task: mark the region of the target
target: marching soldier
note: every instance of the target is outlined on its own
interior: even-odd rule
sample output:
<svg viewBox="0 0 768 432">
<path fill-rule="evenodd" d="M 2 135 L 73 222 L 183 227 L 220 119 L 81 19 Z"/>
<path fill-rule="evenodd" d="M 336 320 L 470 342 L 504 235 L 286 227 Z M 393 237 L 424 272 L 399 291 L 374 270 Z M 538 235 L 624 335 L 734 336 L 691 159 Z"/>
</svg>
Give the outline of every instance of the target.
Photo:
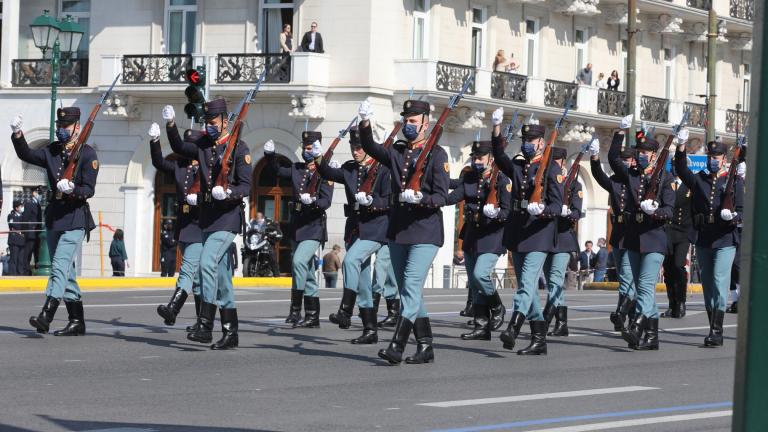
<svg viewBox="0 0 768 432">
<path fill-rule="evenodd" d="M 61 178 L 71 158 L 78 157 L 72 152 L 81 132 L 80 109 L 76 107 L 58 108 L 56 116 L 56 141 L 42 149 L 30 149 L 21 130 L 22 118 L 18 115 L 11 123 L 13 144 L 18 157 L 28 163 L 46 169 L 49 184 L 56 185 L 56 192 L 49 198 L 45 216 L 48 247 L 52 257 L 51 270 L 45 294 L 46 300 L 40 314 L 30 318 L 29 323 L 41 333 L 48 333 L 50 324 L 63 297 L 70 321 L 63 329 L 53 332 L 57 336 L 84 335 L 86 330 L 81 295 L 76 279 L 75 258 L 79 255 L 83 239 L 95 226 L 87 200 L 94 195 L 99 166 L 95 149 L 82 142 L 76 168 L 72 179 Z"/>
<path fill-rule="evenodd" d="M 23 263 L 25 253 L 24 253 L 26 242 L 24 232 L 25 228 L 23 224 L 24 204 L 21 200 L 14 200 L 13 205 L 13 210 L 8 214 L 7 221 L 9 229 L 8 244 L 10 252 L 9 263 L 9 275 L 23 275 L 24 264 Z"/>
<path fill-rule="evenodd" d="M 200 253 L 200 276 L 202 299 L 196 330 L 186 335 L 189 340 L 204 343 L 211 343 L 215 313 L 218 303 L 222 328 L 222 337 L 210 347 L 214 350 L 223 350 L 235 348 L 239 345 L 237 312 L 232 281 L 232 262 L 228 252 L 232 242 L 244 225 L 243 198 L 250 194 L 251 171 L 251 158 L 247 145 L 241 141 L 237 143 L 229 161 L 222 160 L 230 137 L 226 102 L 222 99 L 217 99 L 204 104 L 206 134 L 194 143 L 182 141 L 174 121 L 175 113 L 172 106 L 168 105 L 163 110 L 163 117 L 167 122 L 166 129 L 172 149 L 181 156 L 198 161 L 202 196 L 193 201 L 199 205 L 199 225 L 202 231 L 202 249 Z M 234 171 L 227 189 L 215 183 L 225 163 L 231 163 L 230 170 Z"/>
<path fill-rule="evenodd" d="M 173 228 L 173 223 L 170 219 L 166 219 L 163 223 L 160 239 L 161 241 L 161 277 L 173 277 L 175 272 L 176 264 L 176 254 L 177 242 L 174 229 Z"/>
<path fill-rule="evenodd" d="M 358 190 L 369 174 L 368 168 L 375 161 L 362 150 L 357 129 L 353 128 L 349 132 L 349 141 L 353 160 L 347 162 L 337 168 L 331 165 L 335 161 L 324 161 L 321 152 L 315 161 L 323 178 L 345 185 L 347 203 L 344 208 L 347 219 L 345 229 L 346 253 L 343 263 L 344 290 L 338 311 L 329 316 L 329 320 L 343 329 L 349 329 L 356 298 L 364 330 L 360 337 L 350 340 L 354 344 L 372 344 L 378 342 L 377 329 L 377 319 L 372 290 L 371 257 L 375 252 L 377 266 L 380 272 L 391 266 L 387 254 L 382 256 L 379 252 L 383 249 L 388 251 L 386 235 L 388 226 L 388 216 L 391 191 L 391 181 L 389 172 L 384 165 L 380 167 L 370 195 Z"/>
<path fill-rule="evenodd" d="M 202 249 L 202 233 L 199 226 L 199 208 L 197 204 L 198 195 L 188 193 L 198 177 L 199 164 L 196 160 L 183 157 L 179 157 L 175 160 L 168 160 L 163 157 L 159 139 L 160 129 L 158 123 L 153 123 L 149 131 L 152 164 L 157 170 L 174 176 L 176 188 L 177 228 L 173 239 L 178 242 L 182 257 L 181 264 L 175 290 L 167 305 L 159 305 L 156 312 L 164 319 L 164 323 L 170 326 L 175 324 L 176 318 L 191 292 L 194 297 L 196 314 L 198 318 L 202 299 L 200 288 L 199 262 Z M 184 141 L 194 143 L 202 138 L 204 132 L 190 129 L 184 133 Z M 187 332 L 193 332 L 197 330 L 197 324 L 187 327 Z M 175 246 L 173 250 L 175 260 Z"/>
<path fill-rule="evenodd" d="M 374 142 L 369 118 L 373 115 L 371 103 L 366 99 L 360 104 L 358 112 L 361 119 L 359 127 L 360 138 L 364 151 L 390 170 L 393 201 L 387 234 L 391 259 L 401 299 L 401 314 L 397 321 L 392 339 L 387 348 L 379 351 L 378 356 L 392 364 L 401 364 L 404 350 L 412 329 L 417 342 L 417 350 L 415 354 L 406 358 L 406 363 L 413 364 L 430 363 L 434 361 L 433 340 L 430 322 L 423 300 L 422 291 L 429 268 L 444 240 L 441 206 L 446 204 L 449 182 L 449 167 L 447 153 L 437 144 L 432 147 L 428 161 L 425 166 L 420 190 L 409 189 L 407 185 L 428 137 L 430 106 L 428 102 L 416 100 L 405 101 L 402 114 L 404 124 L 402 132 L 406 140 L 398 140 L 388 149 Z"/>
<path fill-rule="evenodd" d="M 737 225 L 741 220 L 744 196 L 744 183 L 740 176 L 735 176 L 733 187 L 733 210 L 722 205 L 729 191 L 725 188 L 728 181 L 728 172 L 725 168 L 727 149 L 726 143 L 713 141 L 707 144 L 707 169 L 694 174 L 688 169 L 685 143 L 688 133 L 685 129 L 678 134 L 678 141 L 675 167 L 682 181 L 690 188 L 692 195 L 694 225 L 699 233 L 695 244 L 697 257 L 700 264 L 706 311 L 709 317 L 710 331 L 704 342 L 705 346 L 718 347 L 723 346 L 723 325 L 730 284 L 731 270 L 739 239 Z"/>
<path fill-rule="evenodd" d="M 449 195 L 447 205 L 452 205 L 464 201 L 464 223 L 459 235 L 462 241 L 466 269 L 472 295 L 472 308 L 475 327 L 473 331 L 460 335 L 463 340 L 491 340 L 491 331 L 501 326 L 503 322 L 503 312 L 497 326 L 492 319 L 492 310 L 504 309 L 491 277 L 499 257 L 505 253 L 503 241 L 504 230 L 510 208 L 512 185 L 508 177 L 498 171 L 495 185 L 492 184 L 493 161 L 490 154 L 492 149 L 491 141 L 474 141 L 471 155 L 472 165 Z M 492 185 L 496 187 L 496 202 L 488 202 Z"/>
<path fill-rule="evenodd" d="M 516 352 L 520 355 L 547 355 L 546 337 L 548 327 L 539 303 L 538 288 L 538 279 L 549 252 L 554 250 L 557 227 L 556 217 L 562 213 L 562 174 L 556 169 L 548 169 L 545 180 L 546 187 L 542 194 L 543 202 L 529 202 L 534 190 L 536 174 L 542 162 L 545 128 L 539 125 L 524 125 L 522 129 L 523 142 L 521 152 L 512 159 L 504 153 L 504 141 L 501 136 L 501 124 L 503 117 L 503 108 L 499 108 L 492 113 L 493 133 L 492 139 L 494 160 L 504 174 L 512 179 L 512 207 L 505 235 L 505 246 L 511 252 L 519 287 L 514 294 L 514 311 L 507 328 L 500 336 L 505 349 L 514 349 L 515 343 L 526 317 L 529 319 L 532 334 L 530 346 Z"/>
<path fill-rule="evenodd" d="M 267 163 L 272 165 L 278 176 L 292 181 L 294 195 L 291 209 L 290 224 L 293 230 L 293 238 L 294 248 L 292 260 L 292 285 L 290 310 L 285 322 L 297 327 L 314 328 L 319 327 L 320 301 L 319 303 L 318 284 L 314 264 L 315 252 L 327 241 L 326 210 L 331 207 L 333 192 L 333 182 L 320 182 L 314 197 L 307 191 L 317 167 L 315 163 L 315 156 L 320 152 L 322 136 L 320 132 L 304 131 L 302 135 L 303 162 L 297 162 L 289 166 L 281 166 L 275 154 L 275 145 L 271 140 L 264 144 L 264 152 Z M 304 302 L 305 316 L 301 318 L 302 298 Z"/>
</svg>

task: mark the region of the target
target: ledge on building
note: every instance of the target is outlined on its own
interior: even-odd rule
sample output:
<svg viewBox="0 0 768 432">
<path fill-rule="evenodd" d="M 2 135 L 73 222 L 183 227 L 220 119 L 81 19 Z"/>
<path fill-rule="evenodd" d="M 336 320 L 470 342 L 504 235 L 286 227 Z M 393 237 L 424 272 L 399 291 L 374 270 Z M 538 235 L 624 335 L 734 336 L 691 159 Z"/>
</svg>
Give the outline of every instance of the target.
<svg viewBox="0 0 768 432">
<path fill-rule="evenodd" d="M 591 282 L 583 284 L 583 290 L 618 290 L 619 285 L 618 282 Z M 696 283 L 692 283 L 688 285 L 687 292 L 699 294 L 703 293 L 703 289 L 701 284 Z M 666 284 L 656 283 L 656 292 L 666 292 Z"/>
<path fill-rule="evenodd" d="M 122 290 L 129 289 L 145 289 L 166 288 L 171 289 L 175 287 L 176 278 L 144 277 L 120 277 L 116 278 L 78 278 L 78 283 L 82 291 Z M 44 277 L 5 277 L 0 280 L 0 292 L 43 292 L 46 287 L 48 278 Z M 233 283 L 235 287 L 260 288 L 291 288 L 291 277 L 265 278 L 251 277 L 253 278 L 235 277 Z"/>
</svg>

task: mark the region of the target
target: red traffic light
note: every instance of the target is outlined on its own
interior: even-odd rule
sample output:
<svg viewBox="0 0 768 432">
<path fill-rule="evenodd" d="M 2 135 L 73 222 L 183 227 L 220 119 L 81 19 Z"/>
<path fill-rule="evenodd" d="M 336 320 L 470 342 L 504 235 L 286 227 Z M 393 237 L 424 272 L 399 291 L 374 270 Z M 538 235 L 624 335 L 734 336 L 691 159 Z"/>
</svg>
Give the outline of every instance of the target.
<svg viewBox="0 0 768 432">
<path fill-rule="evenodd" d="M 194 69 L 191 69 L 186 71 L 186 78 L 189 83 L 195 85 L 201 84 L 202 78 L 202 76 L 199 71 L 198 71 Z"/>
</svg>

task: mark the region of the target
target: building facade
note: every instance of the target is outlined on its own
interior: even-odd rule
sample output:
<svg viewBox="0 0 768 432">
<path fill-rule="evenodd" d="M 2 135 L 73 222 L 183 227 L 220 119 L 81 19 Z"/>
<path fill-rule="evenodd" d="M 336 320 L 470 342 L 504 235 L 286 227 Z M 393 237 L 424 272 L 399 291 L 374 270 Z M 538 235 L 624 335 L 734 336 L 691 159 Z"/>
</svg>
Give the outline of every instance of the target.
<svg viewBox="0 0 768 432">
<path fill-rule="evenodd" d="M 299 137 L 305 127 L 322 132 L 326 145 L 353 118 L 360 100 L 371 98 L 375 108 L 375 132 L 382 140 L 391 129 L 408 94 L 431 101 L 434 120 L 469 73 L 476 74 L 468 95 L 450 117 L 440 143 L 448 152 L 454 177 L 467 164 L 471 140 L 488 137 L 489 112 L 503 105 L 510 120 L 514 111 L 551 127 L 568 99 L 576 101 L 558 141 L 575 155 L 594 130 L 606 146 L 628 102 L 633 105 L 661 142 L 686 110 L 691 112 L 692 147 L 701 147 L 704 136 L 707 84 L 707 0 L 638 0 L 637 99 L 629 102 L 624 92 L 627 4 L 605 0 L 133 0 L 2 0 L 0 55 L 0 121 L 10 121 L 16 113 L 24 116 L 26 137 L 32 146 L 45 146 L 49 135 L 50 67 L 32 41 L 29 24 L 47 8 L 56 17 L 72 16 L 87 31 L 76 54 L 62 65 L 61 104 L 80 106 L 86 116 L 118 73 L 115 95 L 103 105 L 90 140 L 100 156 L 101 168 L 92 210 L 100 213 L 104 224 L 125 229 L 131 274 L 142 275 L 157 271 L 160 219 L 174 217 L 172 185 L 151 166 L 146 132 L 152 122 L 162 123 L 161 107 L 171 103 L 184 125 L 184 71 L 192 67 L 206 65 L 208 98 L 225 97 L 233 108 L 265 68 L 267 79 L 251 108 L 244 137 L 254 159 L 253 191 L 246 210 L 252 215 L 257 209 L 286 224 L 290 185 L 279 183 L 262 162 L 263 143 L 272 138 L 280 154 L 290 161 L 300 160 Z M 753 0 L 712 0 L 720 19 L 718 44 L 716 133 L 732 143 L 748 118 Z M 587 215 L 579 231 L 580 241 L 606 236 L 608 197 L 590 178 L 586 161 L 581 169 Z M 0 146 L 4 193 L 7 198 L 46 181 L 41 172 L 18 161 L 8 138 Z M 444 208 L 446 240 L 438 255 L 428 285 L 440 287 L 456 248 L 456 231 L 461 222 L 454 207 Z M 294 49 L 314 21 L 324 40 L 325 53 L 301 52 L 280 55 L 279 34 L 284 24 L 292 24 Z M 343 245 L 343 194 L 339 184 L 328 219 L 329 243 Z M 100 245 L 93 239 L 83 249 L 83 274 L 99 274 Z M 622 82 L 616 92 L 596 87 L 598 73 L 609 74 L 616 69 Z M 494 57 L 501 48 L 516 69 L 494 72 Z M 575 83 L 576 73 L 590 62 L 593 66 L 591 85 Z M 281 269 L 289 272 L 289 244 L 280 247 Z M 342 161 L 351 157 L 347 146 L 340 144 L 334 157 Z M 11 199 L 4 200 L 3 213 L 10 211 Z M 108 249 L 109 230 L 105 230 L 104 250 Z M 165 152 L 171 153 L 166 140 L 161 137 Z"/>
</svg>

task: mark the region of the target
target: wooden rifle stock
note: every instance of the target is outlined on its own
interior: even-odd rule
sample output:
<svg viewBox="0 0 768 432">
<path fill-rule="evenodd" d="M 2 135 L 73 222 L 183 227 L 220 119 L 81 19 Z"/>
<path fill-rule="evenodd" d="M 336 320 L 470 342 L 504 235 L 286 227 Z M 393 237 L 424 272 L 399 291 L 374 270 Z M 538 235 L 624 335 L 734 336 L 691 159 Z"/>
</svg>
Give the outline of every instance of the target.
<svg viewBox="0 0 768 432">
<path fill-rule="evenodd" d="M 669 149 L 681 128 L 687 120 L 690 112 L 686 110 L 680 123 L 674 128 L 672 133 L 668 136 L 664 147 L 654 162 L 654 167 L 650 178 L 648 187 L 644 195 L 643 199 L 656 201 L 658 197 L 662 176 L 670 151 Z"/>
<path fill-rule="evenodd" d="M 557 138 L 559 129 L 566 117 L 569 111 L 573 101 L 573 99 L 569 99 L 566 103 L 564 111 L 562 115 L 556 124 L 554 129 L 551 134 L 545 148 L 539 168 L 538 168 L 534 182 L 534 189 L 528 201 L 531 202 L 542 203 L 542 199 L 544 188 L 546 184 L 547 175 L 550 163 L 551 163 L 551 150 Z"/>
<path fill-rule="evenodd" d="M 564 184 L 564 205 L 566 205 L 570 208 L 571 201 L 572 197 L 571 192 L 571 187 L 576 179 L 578 175 L 579 166 L 584 154 L 587 150 L 583 149 L 578 154 L 574 160 L 569 170 L 567 178 Z"/>
<path fill-rule="evenodd" d="M 726 183 L 725 192 L 721 205 L 721 209 L 729 209 L 732 213 L 735 209 L 735 184 L 737 167 L 740 162 L 741 153 L 742 149 L 742 145 L 737 145 L 734 151 L 729 169 Z"/>
<path fill-rule="evenodd" d="M 363 192 L 370 196 L 378 175 L 378 173 L 380 166 L 380 162 L 374 160 L 369 167 L 368 173 L 364 181 L 358 190 L 358 192 Z M 384 149 L 389 148 L 393 144 L 394 140 L 401 129 L 403 125 L 403 121 L 399 121 L 395 126 L 393 130 L 383 144 Z"/>
</svg>

